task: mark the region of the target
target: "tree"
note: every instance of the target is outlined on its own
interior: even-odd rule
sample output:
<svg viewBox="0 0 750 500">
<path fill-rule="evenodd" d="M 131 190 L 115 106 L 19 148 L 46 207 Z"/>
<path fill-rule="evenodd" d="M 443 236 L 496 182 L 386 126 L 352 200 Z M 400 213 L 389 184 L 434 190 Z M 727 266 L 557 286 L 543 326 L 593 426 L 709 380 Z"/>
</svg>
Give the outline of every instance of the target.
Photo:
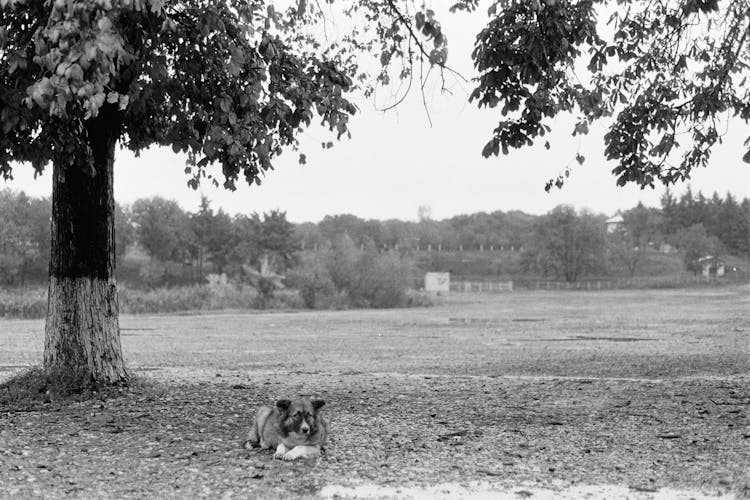
<svg viewBox="0 0 750 500">
<path fill-rule="evenodd" d="M 49 200 L 45 198 L 39 199 L 29 197 L 23 192 L 15 193 L 7 189 L 0 191 L 0 212 L 3 216 L 0 226 L 0 280 L 8 285 L 25 284 L 29 274 L 36 275 L 46 267 L 49 250 Z"/>
<path fill-rule="evenodd" d="M 221 210 L 215 213 L 210 207 L 210 203 L 207 197 L 202 196 L 198 211 L 190 216 L 190 225 L 194 239 L 192 246 L 194 256 L 198 263 L 198 280 L 202 283 L 204 276 L 204 262 L 207 258 L 215 267 L 217 273 L 221 274 L 229 262 L 232 245 L 235 235 L 233 230 L 231 217 Z"/>
<path fill-rule="evenodd" d="M 260 183 L 260 177 L 285 148 L 296 146 L 296 134 L 318 114 L 326 126 L 340 134 L 346 133 L 348 118 L 356 108 L 342 96 L 353 84 L 340 54 L 320 49 L 303 28 L 314 21 L 304 3 L 283 13 L 259 2 L 190 0 L 177 3 L 161 0 L 78 0 L 44 2 L 40 0 L 0 0 L 0 172 L 6 180 L 12 177 L 12 161 L 29 162 L 38 173 L 53 163 L 52 234 L 48 315 L 45 330 L 44 369 L 79 375 L 81 379 L 113 384 L 127 380 L 119 339 L 118 305 L 115 281 L 113 171 L 116 144 L 138 152 L 152 145 L 171 145 L 174 151 L 188 154 L 189 184 L 195 188 L 203 177 L 218 183 L 209 167 L 219 162 L 226 187 L 232 190 L 241 175 L 249 183 Z"/>
<path fill-rule="evenodd" d="M 716 256 L 720 251 L 720 244 L 717 238 L 708 234 L 705 227 L 701 224 L 695 224 L 678 232 L 677 237 L 681 250 L 684 252 L 683 257 L 685 266 L 687 270 L 695 274 L 699 273 L 701 269 L 698 259 L 708 256 Z"/>
<path fill-rule="evenodd" d="M 263 221 L 261 225 L 261 237 L 259 243 L 261 253 L 268 256 L 274 271 L 283 273 L 295 263 L 295 254 L 299 246 L 297 242 L 293 225 L 286 218 L 286 212 L 275 210 L 263 214 Z"/>
<path fill-rule="evenodd" d="M 662 224 L 662 217 L 658 209 L 648 208 L 639 202 L 637 206 L 623 213 L 623 226 L 613 233 L 608 234 L 608 239 L 611 256 L 625 266 L 630 276 L 634 276 L 650 245 L 656 238 L 659 233 L 659 229 Z"/>
<path fill-rule="evenodd" d="M 714 231 L 708 231 L 712 234 L 715 234 L 728 249 L 739 254 L 747 254 L 750 250 L 750 218 L 746 210 L 743 210 L 742 205 L 736 201 L 732 195 L 728 192 L 725 199 L 718 208 L 717 218 Z"/>
<path fill-rule="evenodd" d="M 558 113 L 572 113 L 578 116 L 572 135 L 587 135 L 591 122 L 606 119 L 609 129 L 604 138 L 606 158 L 618 162 L 613 170 L 619 186 L 631 182 L 652 188 L 657 181 L 667 184 L 688 179 L 693 168 L 707 165 L 713 146 L 721 140 L 721 120 L 728 113 L 746 122 L 750 119 L 750 83 L 746 77 L 750 53 L 750 1 L 722 2 L 715 0 L 658 0 L 654 2 L 539 0 L 494 0 L 489 10 L 490 22 L 478 35 L 472 56 L 480 77 L 470 99 L 480 106 L 501 107 L 502 118 L 482 153 L 487 157 L 532 144 L 545 136 Z M 460 0 L 453 8 L 472 10 L 478 6 L 478 0 Z M 562 186 L 566 173 L 547 184 Z M 609 17 L 607 26 L 597 21 L 602 14 Z M 682 130 L 690 131 L 683 148 Z M 750 148 L 742 158 L 750 164 Z"/>
<path fill-rule="evenodd" d="M 132 213 L 128 207 L 124 207 L 117 203 L 115 205 L 115 251 L 116 263 L 119 264 L 124 256 L 129 246 L 136 242 L 136 232 L 132 220 Z"/>
<path fill-rule="evenodd" d="M 158 196 L 150 198 L 136 200 L 132 207 L 132 216 L 136 227 L 137 239 L 140 245 L 154 258 L 162 262 L 171 261 L 183 262 L 189 257 L 189 249 L 195 238 L 191 231 L 189 216 L 175 200 L 167 200 Z"/>
<path fill-rule="evenodd" d="M 532 240 L 522 259 L 527 269 L 537 271 L 544 275 L 549 273 L 562 277 L 569 282 L 575 282 L 583 273 L 595 271 L 600 268 L 604 256 L 605 240 L 604 218 L 585 212 L 577 215 L 574 208 L 569 206 L 558 206 L 537 222 Z"/>
<path fill-rule="evenodd" d="M 248 265 L 254 267 L 259 267 L 261 254 L 260 245 L 262 230 L 262 222 L 257 212 L 249 215 L 241 214 L 236 215 L 232 223 L 234 238 L 231 251 L 230 260 L 240 266 L 238 273 L 242 265 Z"/>
<path fill-rule="evenodd" d="M 630 183 L 653 187 L 657 181 L 669 185 L 689 178 L 692 169 L 707 165 L 714 146 L 721 140 L 726 115 L 750 122 L 750 82 L 747 76 L 750 52 L 750 0 L 720 2 L 716 0 L 659 0 L 648 2 L 628 2 L 622 0 L 491 0 L 487 14 L 490 22 L 477 34 L 472 59 L 479 74 L 469 99 L 480 107 L 499 109 L 502 116 L 481 153 L 486 157 L 508 154 L 509 149 L 527 147 L 544 140 L 559 114 L 573 114 L 576 121 L 571 134 L 577 136 L 588 134 L 592 123 L 604 120 L 609 130 L 604 137 L 605 156 L 617 163 L 612 171 L 619 185 Z M 417 64 L 420 77 L 425 63 L 447 71 L 448 43 L 434 11 L 398 0 L 365 0 L 358 3 L 372 25 L 381 49 L 376 53 L 384 67 L 377 81 L 387 83 L 394 72 L 411 86 Z M 450 11 L 476 11 L 480 0 L 453 0 Z M 571 169 L 565 166 L 564 172 L 547 183 L 546 189 L 562 186 Z M 750 147 L 742 157 L 750 164 Z M 576 160 L 582 164 L 586 159 L 578 153 Z M 424 80 L 416 87 L 424 89 Z"/>
</svg>

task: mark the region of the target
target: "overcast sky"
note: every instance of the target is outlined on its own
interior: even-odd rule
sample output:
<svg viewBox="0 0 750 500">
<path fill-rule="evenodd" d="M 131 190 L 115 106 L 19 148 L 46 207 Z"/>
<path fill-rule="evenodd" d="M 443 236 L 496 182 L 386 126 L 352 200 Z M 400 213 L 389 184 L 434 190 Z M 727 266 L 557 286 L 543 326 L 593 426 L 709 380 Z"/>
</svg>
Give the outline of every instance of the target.
<svg viewBox="0 0 750 500">
<path fill-rule="evenodd" d="M 158 195 L 176 200 L 186 209 L 195 210 L 202 191 L 212 202 L 212 206 L 233 213 L 266 212 L 276 208 L 287 211 L 288 218 L 294 222 L 317 221 L 330 214 L 349 213 L 365 218 L 415 220 L 419 205 L 430 205 L 433 218 L 440 219 L 462 213 L 519 210 L 539 215 L 562 203 L 607 214 L 642 203 L 657 206 L 664 187 L 642 190 L 635 186 L 617 187 L 611 171 L 615 164 L 603 160 L 604 123 L 595 124 L 583 140 L 571 136 L 572 118 L 560 118 L 553 126 L 550 151 L 540 145 L 485 160 L 480 153 L 500 117 L 499 110 L 480 110 L 466 101 L 473 84 L 448 79 L 453 95 L 440 95 L 438 78 L 433 78 L 425 88 L 431 127 L 419 92 L 413 92 L 397 109 L 384 113 L 377 110 L 390 103 L 391 93 L 382 91 L 374 99 L 354 98 L 361 111 L 351 122 L 352 139 L 336 143 L 334 149 L 322 150 L 319 144 L 332 138 L 325 130 L 311 129 L 301 139 L 308 164 L 298 165 L 298 154 L 290 150 L 275 161 L 276 170 L 269 173 L 261 186 L 242 186 L 233 193 L 205 184 L 199 193 L 187 188 L 183 157 L 173 154 L 171 149 L 153 149 L 136 158 L 128 151 L 118 151 L 115 168 L 115 195 L 118 202 L 128 204 L 141 197 Z M 743 141 L 750 133 L 744 122 L 731 123 L 723 145 L 716 149 L 708 168 L 694 172 L 691 183 L 694 192 L 731 192 L 739 198 L 750 197 L 750 165 L 742 163 Z M 442 17 L 450 48 L 449 63 L 467 77 L 473 76 L 470 54 L 474 36 L 486 20 L 485 9 L 471 15 L 446 15 Z M 51 168 L 35 181 L 30 166 L 17 166 L 10 187 L 35 195 L 51 194 Z M 544 191 L 545 182 L 571 164 L 576 165 L 563 190 Z M 574 159 L 578 151 L 588 159 L 582 167 Z M 673 191 L 681 193 L 687 185 L 677 185 Z"/>
</svg>

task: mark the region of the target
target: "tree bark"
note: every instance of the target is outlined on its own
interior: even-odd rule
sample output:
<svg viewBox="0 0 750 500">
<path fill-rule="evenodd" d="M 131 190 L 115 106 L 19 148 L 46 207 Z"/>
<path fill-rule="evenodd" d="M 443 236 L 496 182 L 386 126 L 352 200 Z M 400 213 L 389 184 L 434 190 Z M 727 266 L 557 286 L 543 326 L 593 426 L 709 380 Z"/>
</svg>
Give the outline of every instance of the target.
<svg viewBox="0 0 750 500">
<path fill-rule="evenodd" d="M 92 154 L 93 164 L 85 159 L 75 159 L 72 163 L 67 159 L 55 160 L 53 168 L 52 219 L 48 306 L 45 330 L 44 366 L 47 372 L 105 384 L 121 383 L 127 380 L 121 349 L 118 316 L 119 312 L 115 276 L 115 256 L 113 170 L 115 146 L 119 133 L 116 111 L 105 106 L 98 117 L 87 121 L 85 127 L 86 139 Z"/>
</svg>

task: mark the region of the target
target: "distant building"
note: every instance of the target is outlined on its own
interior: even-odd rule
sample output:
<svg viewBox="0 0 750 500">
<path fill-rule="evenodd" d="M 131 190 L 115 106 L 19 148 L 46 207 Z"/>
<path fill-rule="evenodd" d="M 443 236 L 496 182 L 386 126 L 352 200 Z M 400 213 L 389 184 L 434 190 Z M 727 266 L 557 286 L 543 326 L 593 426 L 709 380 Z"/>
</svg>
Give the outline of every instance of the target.
<svg viewBox="0 0 750 500">
<path fill-rule="evenodd" d="M 623 229 L 624 220 L 619 211 L 615 215 L 606 220 L 606 227 L 608 233 L 613 233 Z"/>
<path fill-rule="evenodd" d="M 724 276 L 725 272 L 725 265 L 724 261 L 716 257 L 711 256 L 707 256 L 702 258 L 698 259 L 698 263 L 701 269 L 701 274 L 705 277 L 709 277 L 714 276 L 719 277 Z"/>
<path fill-rule="evenodd" d="M 425 291 L 437 293 L 449 293 L 450 289 L 450 273 L 444 272 L 429 272 L 425 274 Z"/>
</svg>

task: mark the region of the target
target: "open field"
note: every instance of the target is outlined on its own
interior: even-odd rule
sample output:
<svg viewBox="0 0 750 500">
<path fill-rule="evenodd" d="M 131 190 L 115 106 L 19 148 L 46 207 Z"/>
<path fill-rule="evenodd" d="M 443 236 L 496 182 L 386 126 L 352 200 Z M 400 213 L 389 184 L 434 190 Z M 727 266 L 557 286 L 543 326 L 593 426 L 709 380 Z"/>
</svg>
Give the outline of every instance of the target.
<svg viewBox="0 0 750 500">
<path fill-rule="evenodd" d="M 220 314 L 122 317 L 123 351 L 132 370 L 155 381 L 108 401 L 53 402 L 38 408 L 0 408 L 0 496 L 87 497 L 225 497 L 309 495 L 352 492 L 335 486 L 373 485 L 396 487 L 445 483 L 442 492 L 461 486 L 522 498 L 542 487 L 560 493 L 588 485 L 619 485 L 621 494 L 644 499 L 672 487 L 689 495 L 730 493 L 750 496 L 750 426 L 750 288 L 740 287 L 684 290 L 588 292 L 518 292 L 494 295 L 458 295 L 433 308 L 367 311 Z M 333 435 L 325 456 L 314 465 L 273 462 L 268 455 L 239 448 L 254 407 L 295 393 L 322 395 Z M 0 320 L 0 380 L 41 359 L 42 321 Z"/>
</svg>

